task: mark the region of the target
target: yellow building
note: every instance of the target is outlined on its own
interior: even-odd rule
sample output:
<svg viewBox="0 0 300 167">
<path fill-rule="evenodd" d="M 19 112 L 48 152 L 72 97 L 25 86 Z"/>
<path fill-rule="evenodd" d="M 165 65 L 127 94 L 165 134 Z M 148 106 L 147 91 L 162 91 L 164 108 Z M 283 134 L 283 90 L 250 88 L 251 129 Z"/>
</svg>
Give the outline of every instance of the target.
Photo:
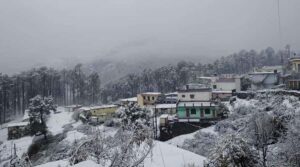
<svg viewBox="0 0 300 167">
<path fill-rule="evenodd" d="M 290 59 L 290 61 L 292 65 L 292 71 L 294 72 L 298 72 L 296 73 L 300 72 L 300 57 L 294 57 Z"/>
<path fill-rule="evenodd" d="M 99 106 L 91 107 L 90 109 L 91 117 L 96 117 L 99 122 L 103 122 L 108 119 L 113 117 L 115 113 L 118 108 L 118 106 L 116 105 L 102 105 L 104 106 Z"/>
<path fill-rule="evenodd" d="M 154 105 L 157 100 L 160 95 L 161 97 L 161 93 L 159 92 L 145 92 L 147 93 L 142 93 L 137 95 L 138 106 L 139 105 L 141 107 L 149 105 Z"/>
</svg>

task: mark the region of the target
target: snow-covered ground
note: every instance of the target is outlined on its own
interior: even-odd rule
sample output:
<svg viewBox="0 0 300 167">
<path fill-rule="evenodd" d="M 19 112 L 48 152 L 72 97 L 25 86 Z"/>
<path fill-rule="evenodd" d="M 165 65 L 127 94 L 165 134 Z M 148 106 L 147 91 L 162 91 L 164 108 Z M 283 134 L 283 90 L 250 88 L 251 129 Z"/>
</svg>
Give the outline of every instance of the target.
<svg viewBox="0 0 300 167">
<path fill-rule="evenodd" d="M 144 162 L 144 166 L 147 167 L 183 167 L 186 165 L 192 164 L 196 166 L 203 167 L 203 164 L 206 159 L 205 157 L 196 154 L 179 148 L 177 147 L 163 142 L 155 141 L 153 150 L 151 152 L 147 157 Z"/>
<path fill-rule="evenodd" d="M 66 112 L 63 107 L 59 107 L 58 110 L 59 112 L 57 113 L 51 112 L 50 116 L 47 122 L 47 126 L 49 131 L 54 135 L 56 135 L 63 132 L 63 126 L 67 124 L 74 123 L 75 123 L 75 120 L 72 119 L 73 112 Z"/>
<path fill-rule="evenodd" d="M 34 138 L 29 136 L 14 140 L 7 140 L 0 145 L 0 166 L 3 166 L 4 163 L 7 162 L 13 153 L 13 149 L 15 143 L 16 146 L 16 152 L 19 157 L 22 157 L 23 154 L 27 153 L 27 151 L 32 142 L 33 139 Z"/>
<path fill-rule="evenodd" d="M 215 126 L 211 126 L 206 128 L 201 129 L 198 131 L 188 134 L 178 136 L 167 141 L 165 142 L 167 143 L 175 146 L 179 146 L 179 147 L 183 145 L 184 141 L 187 139 L 193 139 L 195 134 L 199 132 L 199 131 L 213 134 L 217 135 L 218 133 L 214 131 Z"/>
<path fill-rule="evenodd" d="M 173 143 L 171 142 L 166 143 L 157 141 L 156 140 L 153 149 L 147 157 L 144 162 L 144 167 L 163 167 L 167 166 L 178 167 L 183 167 L 184 165 L 193 164 L 202 167 L 203 163 L 206 159 L 205 157 L 198 155 L 180 148 L 176 147 L 176 143 L 177 144 L 184 141 L 188 136 L 192 137 L 193 134 L 179 136 L 178 139 L 175 138 Z M 71 112 L 66 112 L 63 108 L 59 108 L 57 113 L 51 113 L 47 122 L 48 130 L 53 134 L 51 135 L 56 135 L 64 132 L 65 129 L 64 126 L 71 123 L 73 128 L 66 132 L 66 136 L 62 141 L 71 144 L 76 141 L 82 140 L 88 136 L 85 132 L 79 131 L 78 132 L 76 128 L 83 124 L 79 121 L 75 122 L 72 117 L 73 113 Z M 7 140 L 7 128 L 2 128 L 0 131 L 0 139 L 4 142 L 0 146 L 0 166 L 3 166 L 3 160 L 8 161 L 12 153 L 12 147 L 16 143 L 17 153 L 20 158 L 24 153 L 26 153 L 29 147 L 32 143 L 33 137 L 25 137 L 15 140 Z M 92 131 L 96 131 L 105 132 L 105 135 L 110 136 L 114 136 L 117 132 L 117 128 L 107 127 L 101 125 L 96 127 L 92 127 Z M 67 158 L 62 160 L 54 161 L 39 165 L 39 167 L 54 167 L 58 166 L 65 167 L 70 166 Z M 101 166 L 90 160 L 87 160 L 73 166 L 79 167 L 83 167 L 87 166 L 92 167 Z M 205 128 L 200 130 L 213 133 L 213 127 Z M 167 144 L 169 143 L 173 145 Z"/>
<path fill-rule="evenodd" d="M 189 164 L 193 164 L 197 167 L 203 167 L 203 164 L 206 159 L 205 157 L 201 156 L 185 150 L 176 147 L 163 142 L 155 141 L 154 146 L 152 150 L 144 161 L 144 166 L 147 167 L 184 167 L 184 166 Z M 65 167 L 70 167 L 69 163 L 67 159 L 63 160 L 62 160 L 51 162 L 50 162 L 37 166 L 38 167 L 54 167 L 58 166 Z M 74 167 L 101 167 L 101 165 L 89 160 L 76 164 Z"/>
</svg>

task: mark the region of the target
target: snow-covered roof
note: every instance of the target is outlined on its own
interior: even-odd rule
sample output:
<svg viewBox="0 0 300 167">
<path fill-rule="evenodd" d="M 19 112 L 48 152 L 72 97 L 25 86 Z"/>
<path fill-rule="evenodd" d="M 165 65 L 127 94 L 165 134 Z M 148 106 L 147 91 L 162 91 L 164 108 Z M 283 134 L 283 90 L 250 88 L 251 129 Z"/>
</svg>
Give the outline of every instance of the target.
<svg viewBox="0 0 300 167">
<path fill-rule="evenodd" d="M 83 107 L 79 108 L 79 111 L 88 111 L 92 108 L 90 107 Z"/>
<path fill-rule="evenodd" d="M 214 103 L 210 102 L 205 102 L 207 101 L 203 102 L 205 101 L 201 102 L 187 102 L 181 101 L 183 102 L 179 102 L 178 105 L 178 106 L 183 107 L 185 106 L 186 107 L 201 106 L 216 106 Z"/>
<path fill-rule="evenodd" d="M 176 104 L 158 104 L 157 103 L 156 108 L 161 109 L 174 108 L 176 108 Z"/>
<path fill-rule="evenodd" d="M 122 102 L 137 102 L 137 97 L 130 97 L 132 98 L 127 98 L 119 100 Z"/>
<path fill-rule="evenodd" d="M 178 95 L 178 92 L 172 92 L 170 93 L 166 93 L 165 96 Z"/>
<path fill-rule="evenodd" d="M 145 92 L 140 94 L 144 95 L 161 95 L 161 93 L 159 92 Z"/>
<path fill-rule="evenodd" d="M 17 122 L 15 123 L 10 123 L 6 126 L 9 127 L 13 127 L 22 126 L 26 126 L 30 123 L 28 122 Z"/>
<path fill-rule="evenodd" d="M 212 93 L 230 93 L 231 95 L 232 91 L 218 90 L 213 90 Z"/>
<path fill-rule="evenodd" d="M 81 107 L 81 105 L 72 105 L 68 106 L 65 106 L 65 108 L 72 108 Z"/>
<path fill-rule="evenodd" d="M 97 106 L 89 107 L 92 109 L 97 109 L 110 108 L 119 107 L 116 105 L 100 105 L 102 106 Z"/>
</svg>

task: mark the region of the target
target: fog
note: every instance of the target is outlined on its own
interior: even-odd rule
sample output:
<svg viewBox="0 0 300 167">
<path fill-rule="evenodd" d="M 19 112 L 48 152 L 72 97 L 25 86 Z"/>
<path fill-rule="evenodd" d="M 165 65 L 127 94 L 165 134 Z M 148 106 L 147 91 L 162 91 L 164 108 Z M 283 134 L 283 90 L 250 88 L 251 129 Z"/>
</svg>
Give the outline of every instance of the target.
<svg viewBox="0 0 300 167">
<path fill-rule="evenodd" d="M 288 43 L 295 49 L 300 49 L 300 0 L 280 0 L 281 34 L 278 24 L 277 0 L 174 0 L 28 0 L 24 1 L 10 0 L 0 0 L 0 72 L 11 74 L 34 66 L 47 65 L 57 67 L 66 66 L 75 62 L 87 62 L 97 59 L 112 59 L 133 61 L 137 59 L 169 59 L 186 59 L 195 57 L 204 61 L 212 60 L 217 57 L 224 56 L 242 49 L 255 49 L 259 50 L 270 46 L 276 49 L 282 48 Z"/>
</svg>

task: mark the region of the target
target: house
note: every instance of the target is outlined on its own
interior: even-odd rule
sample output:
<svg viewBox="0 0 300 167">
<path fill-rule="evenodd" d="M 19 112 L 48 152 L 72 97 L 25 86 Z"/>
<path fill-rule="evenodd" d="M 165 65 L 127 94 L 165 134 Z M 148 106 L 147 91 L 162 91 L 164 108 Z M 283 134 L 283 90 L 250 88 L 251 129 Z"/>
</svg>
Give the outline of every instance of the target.
<svg viewBox="0 0 300 167">
<path fill-rule="evenodd" d="M 177 117 L 179 122 L 201 122 L 218 118 L 218 106 L 215 101 L 213 101 L 212 93 L 212 89 L 210 88 L 204 87 L 203 85 L 199 84 L 187 84 L 184 89 L 179 89 L 178 92 L 178 101 L 176 105 L 176 109 Z"/>
<path fill-rule="evenodd" d="M 300 90 L 300 59 L 299 55 L 297 58 L 296 56 L 291 58 L 290 57 L 291 73 L 288 77 L 287 76 L 286 83 L 288 88 L 294 90 Z"/>
<path fill-rule="evenodd" d="M 295 56 L 295 57 L 290 58 L 290 60 L 292 72 L 299 73 L 300 73 L 300 57 L 299 56 Z"/>
<path fill-rule="evenodd" d="M 118 106 L 116 105 L 104 105 L 100 106 L 96 106 L 90 107 L 90 109 L 85 108 L 85 112 L 87 112 L 88 117 L 93 119 L 95 120 L 96 118 L 97 122 L 103 122 L 107 120 L 112 118 L 117 110 L 118 108 Z"/>
<path fill-rule="evenodd" d="M 280 78 L 280 73 L 279 73 L 276 71 L 272 72 L 254 72 L 249 74 L 249 78 L 251 82 L 251 88 L 252 90 L 269 89 L 274 87 L 275 86 L 279 84 Z"/>
<path fill-rule="evenodd" d="M 219 78 L 214 79 L 211 84 L 212 85 L 212 89 L 216 90 L 225 91 L 241 91 L 241 78 L 239 77 L 227 77 L 229 78 L 223 77 L 217 77 Z"/>
<path fill-rule="evenodd" d="M 73 112 L 82 107 L 81 105 L 71 105 L 69 106 L 65 106 L 65 111 L 72 112 Z"/>
<path fill-rule="evenodd" d="M 29 122 L 19 122 L 15 123 L 10 123 L 7 125 L 8 133 L 8 140 L 21 138 L 21 137 L 25 136 L 29 134 Z"/>
<path fill-rule="evenodd" d="M 123 106 L 127 106 L 129 104 L 137 104 L 137 97 L 132 97 L 130 98 L 121 99 L 120 101 L 120 104 Z"/>
<path fill-rule="evenodd" d="M 208 120 L 212 120 L 218 118 L 218 106 L 212 101 L 179 101 L 177 104 L 177 117 L 179 122 L 202 122 Z"/>
<path fill-rule="evenodd" d="M 137 95 L 137 102 L 140 107 L 149 106 L 150 104 L 150 106 L 154 105 L 157 100 L 160 95 L 161 97 L 161 93 L 159 92 L 145 92 L 147 93 L 142 93 Z"/>
<path fill-rule="evenodd" d="M 222 74 L 224 75 L 217 76 L 217 75 L 210 77 L 199 77 L 197 78 L 208 87 L 210 87 L 214 90 L 227 91 L 241 91 L 241 78 L 242 77 L 231 74 Z"/>
</svg>

